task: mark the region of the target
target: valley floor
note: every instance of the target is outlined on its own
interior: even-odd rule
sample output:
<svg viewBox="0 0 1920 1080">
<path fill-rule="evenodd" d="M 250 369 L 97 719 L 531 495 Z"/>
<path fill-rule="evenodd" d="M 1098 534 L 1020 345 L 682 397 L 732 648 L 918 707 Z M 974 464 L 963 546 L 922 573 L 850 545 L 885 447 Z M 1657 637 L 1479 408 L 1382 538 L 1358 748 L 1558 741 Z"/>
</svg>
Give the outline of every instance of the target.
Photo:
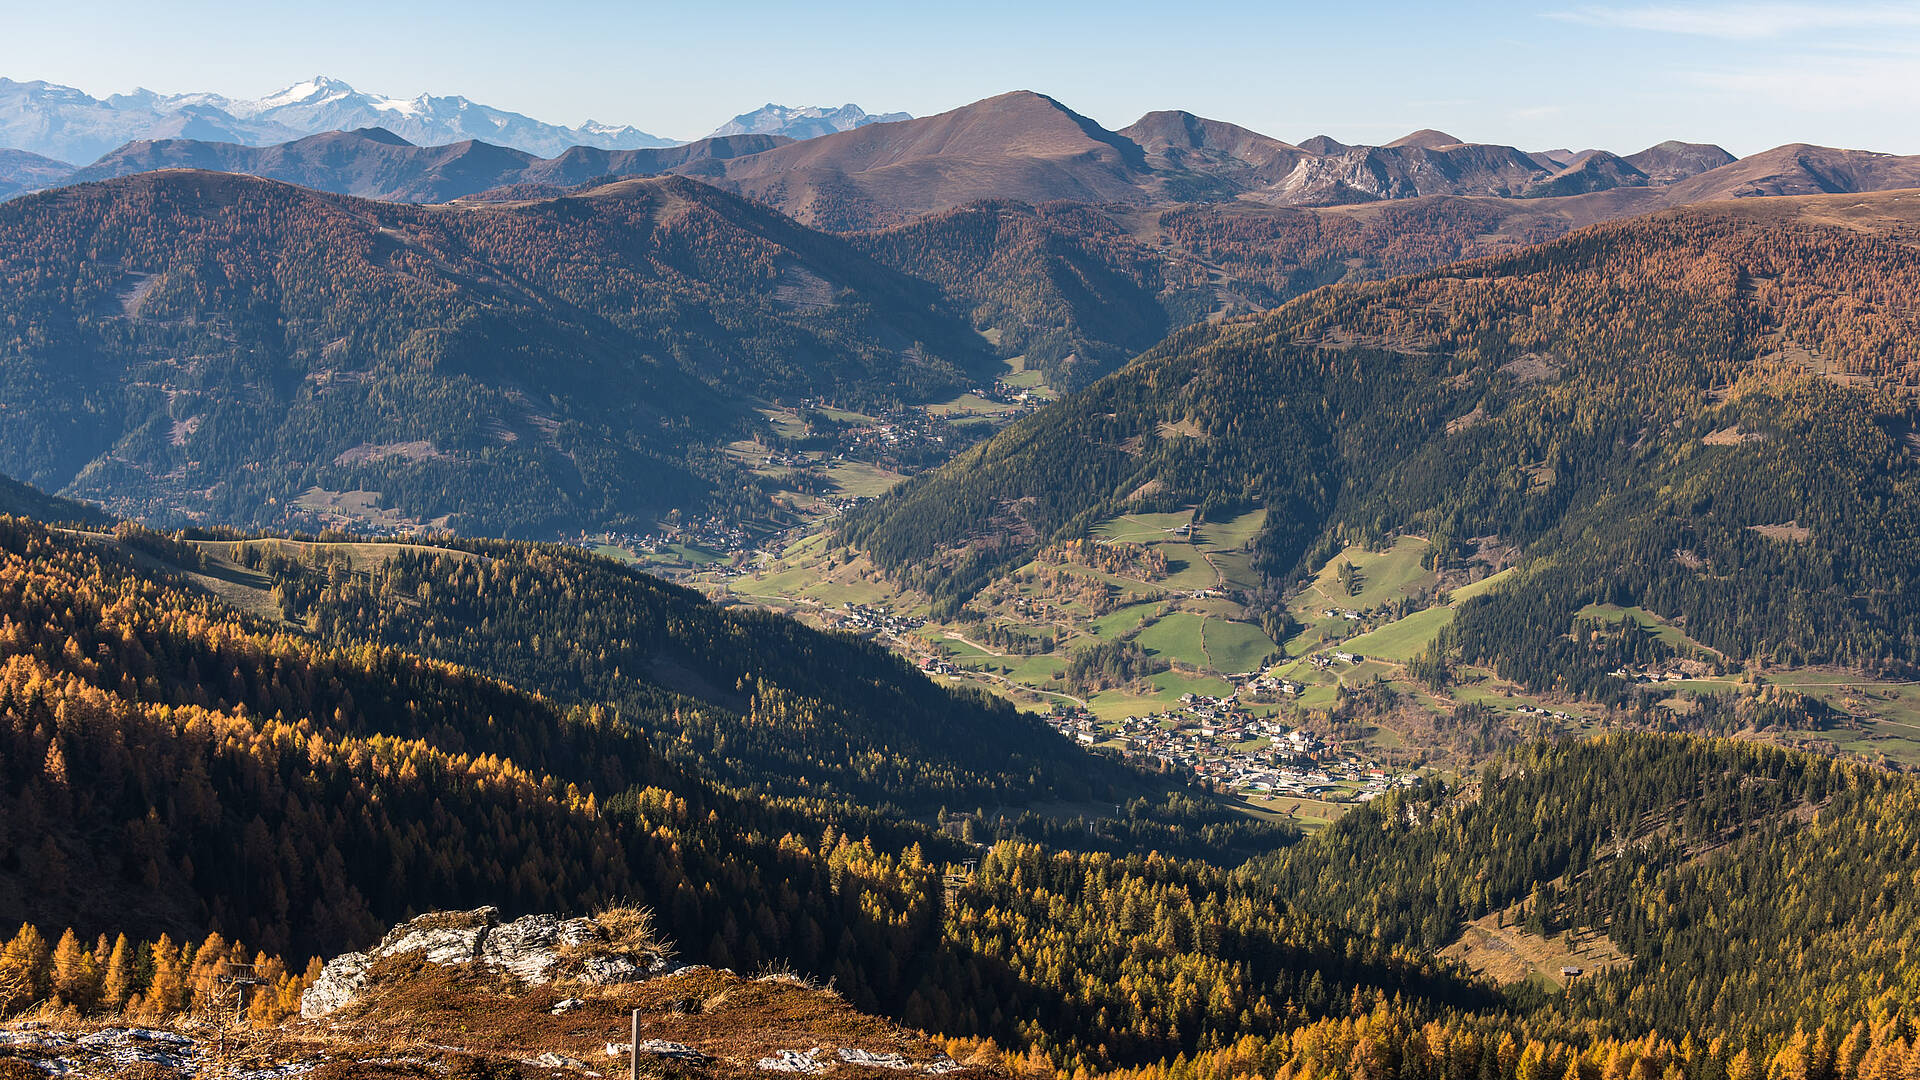
<svg viewBox="0 0 1920 1080">
<path fill-rule="evenodd" d="M 1265 514 L 1257 510 L 1220 522 L 1198 522 L 1190 512 L 1126 515 L 1102 523 L 1093 531 L 1100 544 L 1137 546 L 1164 556 L 1164 573 L 1110 572 L 1073 559 L 1029 562 L 982 591 L 959 620 L 934 620 L 927 597 L 896 585 L 856 551 L 835 547 L 822 531 L 807 533 L 776 555 L 683 577 L 719 600 L 752 604 L 881 640 L 937 678 L 972 683 L 1046 715 L 1066 738 L 1197 773 L 1257 804 L 1316 824 L 1414 771 L 1468 767 L 1494 747 L 1446 727 L 1464 705 L 1485 708 L 1511 738 L 1599 732 L 1618 720 L 1603 705 L 1561 695 L 1532 694 L 1483 667 L 1459 667 L 1440 691 L 1411 676 L 1409 667 L 1467 602 L 1517 573 L 1490 541 L 1480 561 L 1442 573 L 1431 568 L 1427 541 L 1404 535 L 1380 552 L 1349 547 L 1285 600 L 1292 633 L 1275 643 L 1245 603 L 1259 586 L 1250 553 Z M 1920 764 L 1920 684 L 1890 682 L 1840 668 L 1714 671 L 1717 655 L 1653 612 L 1595 606 L 1578 617 L 1616 626 L 1629 622 L 1701 660 L 1621 673 L 1633 682 L 1667 692 L 1659 706 L 1682 718 L 1698 694 L 1753 693 L 1767 684 L 1806 693 L 1833 708 L 1838 721 L 1822 730 L 1753 732 L 1756 736 L 1903 764 Z M 1068 674 L 1076 655 L 1112 642 L 1135 645 L 1157 671 L 1089 686 Z"/>
</svg>

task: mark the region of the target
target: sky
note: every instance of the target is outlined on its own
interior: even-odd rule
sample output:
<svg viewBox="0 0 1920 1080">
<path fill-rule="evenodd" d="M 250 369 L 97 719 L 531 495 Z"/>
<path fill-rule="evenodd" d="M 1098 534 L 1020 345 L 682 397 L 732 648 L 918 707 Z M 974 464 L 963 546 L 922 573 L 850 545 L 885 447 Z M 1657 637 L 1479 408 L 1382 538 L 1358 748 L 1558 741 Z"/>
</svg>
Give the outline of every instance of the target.
<svg viewBox="0 0 1920 1080">
<path fill-rule="evenodd" d="M 928 115 L 1015 88 L 1041 91 L 1110 128 L 1156 109 L 1183 109 L 1296 142 L 1321 132 L 1346 142 L 1380 142 L 1429 126 L 1465 139 L 1538 149 L 1599 147 L 1626 153 L 1668 138 L 1717 143 L 1740 155 L 1795 141 L 1920 154 L 1920 3 L 1634 2 L 1433 3 L 1139 2 L 809 3 L 708 3 L 340 0 L 295 5 L 211 0 L 0 0 L 0 76 L 50 80 L 102 96 L 140 86 L 164 92 L 207 91 L 252 98 L 322 73 L 364 90 L 393 95 L 454 94 L 556 123 L 629 123 L 656 135 L 689 140 L 762 103 L 841 105 Z"/>
</svg>

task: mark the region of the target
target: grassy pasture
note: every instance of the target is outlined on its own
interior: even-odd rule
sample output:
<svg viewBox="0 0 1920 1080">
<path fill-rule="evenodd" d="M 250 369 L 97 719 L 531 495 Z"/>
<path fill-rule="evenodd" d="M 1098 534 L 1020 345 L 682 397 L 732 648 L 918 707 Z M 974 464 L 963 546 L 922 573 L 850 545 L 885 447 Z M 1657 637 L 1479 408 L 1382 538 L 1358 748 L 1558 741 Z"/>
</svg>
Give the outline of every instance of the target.
<svg viewBox="0 0 1920 1080">
<path fill-rule="evenodd" d="M 850 497 L 873 497 L 884 493 L 903 480 L 903 475 L 867 463 L 855 461 L 836 461 L 825 470 L 827 475 L 834 483 L 840 494 Z"/>
<path fill-rule="evenodd" d="M 1209 667 L 1204 638 L 1205 617 L 1183 612 L 1175 612 L 1160 619 L 1140 632 L 1134 639 L 1139 646 L 1157 656 L 1203 669 Z"/>
<path fill-rule="evenodd" d="M 1270 638 L 1259 628 L 1247 623 L 1233 622 L 1217 618 L 1207 618 L 1201 625 L 1203 646 L 1212 670 L 1230 674 L 1256 670 L 1260 663 L 1277 648 Z"/>
<path fill-rule="evenodd" d="M 1453 618 L 1454 609 L 1446 607 L 1435 607 L 1422 610 L 1374 631 L 1349 639 L 1341 648 L 1367 657 L 1406 662 L 1424 650 Z"/>
<path fill-rule="evenodd" d="M 1100 523 L 1092 531 L 1097 539 L 1140 543 L 1154 543 L 1180 539 L 1174 530 L 1192 520 L 1191 510 L 1182 512 L 1129 514 Z"/>
<path fill-rule="evenodd" d="M 1594 620 L 1616 626 L 1630 620 L 1662 641 L 1682 653 L 1712 651 L 1694 641 L 1661 617 L 1641 607 L 1625 607 L 1609 604 L 1591 604 L 1576 613 L 1576 621 Z"/>
</svg>

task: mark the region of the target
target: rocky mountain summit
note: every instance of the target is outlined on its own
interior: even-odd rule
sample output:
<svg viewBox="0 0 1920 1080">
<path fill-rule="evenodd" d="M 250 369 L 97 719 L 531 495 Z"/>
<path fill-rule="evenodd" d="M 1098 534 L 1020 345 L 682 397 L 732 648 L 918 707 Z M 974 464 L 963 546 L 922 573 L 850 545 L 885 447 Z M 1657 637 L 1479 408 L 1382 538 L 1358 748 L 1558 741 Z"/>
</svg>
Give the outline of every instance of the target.
<svg viewBox="0 0 1920 1080">
<path fill-rule="evenodd" d="M 583 918 L 539 913 L 503 922 L 496 907 L 428 913 L 396 926 L 370 949 L 333 958 L 302 997 L 302 1017 L 270 1028 L 244 1024 L 228 1013 L 201 1011 L 138 1027 L 119 1022 L 86 1023 L 55 1011 L 0 1026 L 0 1080 L 30 1080 L 44 1076 L 135 1076 L 148 1080 L 196 1077 L 311 1078 L 315 1080 L 425 1080 L 432 1077 L 542 1078 L 628 1076 L 634 1013 L 640 1013 L 640 1057 L 661 1076 L 771 1078 L 770 1074 L 831 1075 L 852 1080 L 907 1074 L 1006 1076 L 991 1043 L 932 1038 L 858 1011 L 831 989 L 791 973 L 772 971 L 749 977 L 721 968 L 676 963 L 645 909 L 617 906 Z"/>
<path fill-rule="evenodd" d="M 980 1048 L 944 1044 L 857 1011 L 831 990 L 786 971 L 747 977 L 726 969 L 678 964 L 644 909 L 617 906 L 584 918 L 537 914 L 503 922 L 495 907 L 427 914 L 394 927 L 374 948 L 331 960 L 302 1000 L 302 1020 L 291 1026 L 347 1045 L 456 1048 L 497 1070 L 509 1063 L 534 1070 L 532 1075 L 624 1075 L 633 1047 L 632 1016 L 640 1012 L 640 1054 L 674 1075 L 765 1077 L 769 1072 L 858 1076 L 996 1071 Z M 955 1051 L 970 1052 L 971 1067 L 955 1060 Z"/>
</svg>

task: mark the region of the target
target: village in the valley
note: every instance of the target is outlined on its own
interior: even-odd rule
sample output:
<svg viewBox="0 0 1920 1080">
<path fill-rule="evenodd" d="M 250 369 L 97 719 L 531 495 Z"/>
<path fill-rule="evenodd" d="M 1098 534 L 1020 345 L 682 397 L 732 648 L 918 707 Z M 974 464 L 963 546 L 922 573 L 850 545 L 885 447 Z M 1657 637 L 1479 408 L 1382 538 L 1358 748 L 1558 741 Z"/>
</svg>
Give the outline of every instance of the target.
<svg viewBox="0 0 1920 1080">
<path fill-rule="evenodd" d="M 1307 646 L 1289 655 L 1248 619 L 1240 603 L 1253 586 L 1246 555 L 1263 515 L 1256 511 L 1202 526 L 1191 512 L 1131 514 L 1094 528 L 1095 544 L 1128 551 L 1142 564 L 1100 568 L 1084 554 L 1044 563 L 1055 584 L 1028 583 L 976 604 L 978 624 L 1033 638 L 999 653 L 968 638 L 972 624 L 929 620 L 927 609 L 863 566 L 823 560 L 822 524 L 950 455 L 955 447 L 1031 411 L 1041 401 L 1027 386 L 1001 379 L 942 406 L 899 406 L 861 415 L 816 398 L 764 410 L 766 433 L 729 445 L 734 461 L 778 485 L 786 522 L 672 515 L 645 532 L 614 532 L 569 541 L 735 600 L 777 606 L 825 627 L 874 638 L 906 655 L 929 677 L 967 681 L 1036 709 L 1059 736 L 1281 812 L 1305 802 L 1322 821 L 1394 789 L 1421 784 L 1432 761 L 1391 737 L 1341 736 L 1303 718 L 1330 707 L 1329 688 L 1402 677 L 1399 667 L 1414 648 L 1390 625 L 1437 627 L 1450 612 L 1434 571 L 1422 564 L 1425 542 L 1404 537 L 1382 551 L 1347 549 L 1290 605 Z M 1063 634 L 1080 643 L 1120 640 L 1140 646 L 1178 666 L 1123 690 L 1076 690 L 1060 676 L 1073 654 Z M 1573 718 L 1524 698 L 1488 704 L 1549 723 Z M 1082 611 L 1088 582 L 1109 597 L 1105 607 Z M 1453 589 L 1454 603 L 1492 584 Z M 1149 569 L 1147 551 L 1167 558 Z"/>
</svg>

